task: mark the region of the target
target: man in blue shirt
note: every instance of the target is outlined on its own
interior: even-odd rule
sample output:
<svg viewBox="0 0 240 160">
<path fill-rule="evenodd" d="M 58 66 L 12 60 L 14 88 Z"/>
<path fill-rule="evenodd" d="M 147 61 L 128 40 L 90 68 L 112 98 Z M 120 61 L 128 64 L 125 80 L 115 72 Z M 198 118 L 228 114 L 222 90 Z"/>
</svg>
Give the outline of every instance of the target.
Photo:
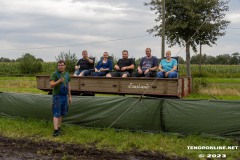
<svg viewBox="0 0 240 160">
<path fill-rule="evenodd" d="M 159 65 L 159 70 L 160 70 L 157 74 L 157 78 L 176 78 L 178 77 L 177 66 L 178 65 L 176 59 L 172 58 L 171 57 L 171 53 L 172 52 L 168 51 L 166 53 L 166 59 L 162 59 Z"/>
<path fill-rule="evenodd" d="M 146 56 L 142 58 L 139 65 L 137 69 L 137 72 L 134 72 L 132 76 L 135 77 L 154 77 L 156 73 L 156 71 L 158 67 L 158 59 L 154 56 L 151 55 L 151 50 L 150 48 L 146 48 L 145 52 L 146 54 Z"/>
</svg>

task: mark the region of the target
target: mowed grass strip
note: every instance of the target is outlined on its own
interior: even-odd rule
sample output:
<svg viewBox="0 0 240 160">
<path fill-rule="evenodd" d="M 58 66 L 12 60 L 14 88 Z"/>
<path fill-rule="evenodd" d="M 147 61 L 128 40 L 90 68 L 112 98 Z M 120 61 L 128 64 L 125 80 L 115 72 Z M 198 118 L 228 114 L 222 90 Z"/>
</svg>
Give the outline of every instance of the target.
<svg viewBox="0 0 240 160">
<path fill-rule="evenodd" d="M 37 89 L 37 86 L 36 77 L 0 77 L 0 92 L 9 92 L 26 93 L 41 94 L 45 94 L 47 93 L 40 90 Z"/>
<path fill-rule="evenodd" d="M 80 144 L 86 147 L 95 147 L 101 150 L 107 150 L 117 152 L 128 152 L 132 150 L 143 151 L 147 151 L 158 152 L 166 154 L 170 156 L 178 156 L 187 157 L 191 159 L 198 159 L 198 154 L 227 154 L 228 159 L 237 159 L 240 155 L 239 150 L 230 150 L 232 151 L 220 150 L 207 151 L 201 150 L 188 150 L 186 146 L 237 146 L 237 143 L 231 139 L 227 139 L 207 138 L 196 135 L 189 136 L 171 135 L 164 134 L 158 133 L 149 133 L 122 131 L 116 131 L 112 129 L 97 129 L 80 127 L 80 126 L 66 124 L 62 126 L 63 131 L 63 135 L 56 138 L 52 136 L 53 127 L 51 122 L 47 121 L 39 120 L 16 118 L 9 118 L 0 116 L 0 134 L 5 137 L 30 139 L 40 143 L 44 140 L 58 142 L 63 143 L 76 144 Z"/>
</svg>

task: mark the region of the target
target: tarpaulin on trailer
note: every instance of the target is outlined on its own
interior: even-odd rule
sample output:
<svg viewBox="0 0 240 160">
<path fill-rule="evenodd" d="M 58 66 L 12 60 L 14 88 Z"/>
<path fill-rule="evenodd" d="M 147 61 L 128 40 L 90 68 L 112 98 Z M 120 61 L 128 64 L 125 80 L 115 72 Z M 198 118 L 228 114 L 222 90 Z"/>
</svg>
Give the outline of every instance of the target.
<svg viewBox="0 0 240 160">
<path fill-rule="evenodd" d="M 240 137 L 240 101 L 226 101 L 188 100 L 167 99 L 151 98 L 127 97 L 114 96 L 108 97 L 95 97 L 80 96 L 76 97 L 73 97 L 73 101 L 69 108 L 69 113 L 64 119 L 64 123 L 70 123 L 77 124 L 82 126 L 103 128 L 108 127 L 119 129 L 125 129 L 141 131 L 161 132 L 161 131 L 165 132 L 185 134 L 207 134 L 221 136 L 229 136 Z M 18 93 L 0 93 L 0 111 L 1 115 L 15 116 L 51 120 L 52 116 L 51 110 L 52 106 L 52 96 L 48 95 L 16 94 Z"/>
</svg>

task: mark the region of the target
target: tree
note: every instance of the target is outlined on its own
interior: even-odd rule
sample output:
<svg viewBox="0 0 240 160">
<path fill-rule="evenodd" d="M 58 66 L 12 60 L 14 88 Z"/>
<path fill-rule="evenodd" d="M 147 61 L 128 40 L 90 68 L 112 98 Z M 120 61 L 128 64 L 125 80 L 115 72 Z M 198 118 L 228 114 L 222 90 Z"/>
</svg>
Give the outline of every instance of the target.
<svg viewBox="0 0 240 160">
<path fill-rule="evenodd" d="M 185 63 L 184 59 L 180 56 L 179 57 L 178 63 L 180 64 L 184 64 Z"/>
<path fill-rule="evenodd" d="M 235 64 L 239 64 L 240 62 L 240 53 L 238 52 L 234 52 L 236 53 L 232 53 L 232 56 L 231 63 L 232 61 L 234 65 Z M 233 62 L 233 61 L 234 61 L 235 62 Z"/>
<path fill-rule="evenodd" d="M 74 52 L 73 55 L 71 52 L 70 54 L 70 50 L 68 53 L 61 52 L 60 55 L 59 55 L 56 57 L 55 58 L 57 61 L 62 60 L 64 60 L 66 64 L 66 71 L 70 73 L 73 73 L 75 70 L 75 66 L 77 62 L 77 58 Z"/>
<path fill-rule="evenodd" d="M 206 54 L 202 55 L 202 56 L 199 54 L 194 55 L 192 56 L 190 61 L 192 65 L 193 64 L 199 64 L 200 56 L 201 56 L 201 62 L 202 64 L 206 64 L 207 56 Z"/>
<path fill-rule="evenodd" d="M 14 62 L 16 60 L 12 60 L 8 58 L 1 57 L 0 60 L 0 62 Z"/>
<path fill-rule="evenodd" d="M 185 46 L 186 48 L 187 75 L 190 76 L 190 46 L 196 53 L 197 51 L 196 46 L 200 44 L 212 46 L 211 45 L 216 43 L 217 39 L 221 36 L 225 35 L 224 31 L 230 22 L 224 19 L 225 15 L 224 11 L 228 11 L 228 1 L 218 0 L 166 0 L 165 5 L 166 11 L 165 20 L 166 26 L 165 33 L 167 41 L 167 44 L 169 44 L 169 47 L 173 46 L 177 44 L 181 46 Z M 155 13 L 159 16 L 154 20 L 157 22 L 161 22 L 163 14 L 161 5 L 163 1 L 159 0 L 152 0 L 144 5 L 151 5 L 151 10 L 156 10 Z M 161 36 L 162 24 L 154 26 L 155 27 L 147 31 L 150 33 L 155 33 L 155 36 Z"/>
<path fill-rule="evenodd" d="M 40 60 L 36 59 L 37 58 L 29 53 L 25 53 L 22 57 L 17 59 L 17 60 L 19 63 L 20 70 L 22 74 L 34 74 L 42 71 L 42 64 Z"/>
</svg>

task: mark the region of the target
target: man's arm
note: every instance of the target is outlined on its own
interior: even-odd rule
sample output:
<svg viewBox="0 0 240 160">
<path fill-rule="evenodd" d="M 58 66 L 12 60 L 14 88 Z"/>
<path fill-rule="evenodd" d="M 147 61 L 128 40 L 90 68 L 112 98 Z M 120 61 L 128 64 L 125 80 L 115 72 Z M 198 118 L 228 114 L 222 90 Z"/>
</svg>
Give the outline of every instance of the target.
<svg viewBox="0 0 240 160">
<path fill-rule="evenodd" d="M 116 70 L 120 70 L 120 67 L 116 64 L 114 67 Z"/>
<path fill-rule="evenodd" d="M 134 69 L 134 64 L 131 64 L 133 65 L 122 67 L 121 69 L 122 71 L 126 70 L 130 70 Z"/>
<path fill-rule="evenodd" d="M 89 60 L 87 61 L 92 64 L 93 62 L 93 60 L 88 57 L 85 59 Z"/>
<path fill-rule="evenodd" d="M 65 80 L 64 79 L 62 76 L 60 79 L 55 82 L 56 81 L 51 80 L 50 83 L 50 87 L 53 88 Z"/>
<path fill-rule="evenodd" d="M 71 94 L 70 81 L 68 84 L 68 96 L 69 104 L 71 104 L 72 100 Z"/>
</svg>

